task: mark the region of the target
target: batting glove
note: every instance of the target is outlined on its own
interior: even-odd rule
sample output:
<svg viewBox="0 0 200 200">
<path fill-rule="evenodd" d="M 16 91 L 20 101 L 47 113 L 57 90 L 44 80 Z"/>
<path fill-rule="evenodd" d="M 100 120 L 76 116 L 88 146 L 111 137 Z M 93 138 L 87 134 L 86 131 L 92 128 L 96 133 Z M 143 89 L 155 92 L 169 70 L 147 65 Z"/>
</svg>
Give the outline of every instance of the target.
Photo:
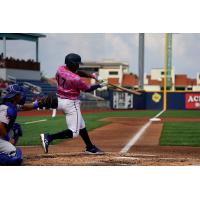
<svg viewBox="0 0 200 200">
<path fill-rule="evenodd" d="M 92 75 L 97 82 L 102 83 L 104 81 L 102 77 L 99 76 L 94 73 Z"/>
<path fill-rule="evenodd" d="M 108 85 L 108 81 L 104 81 L 104 80 L 99 84 L 101 88 L 107 86 Z"/>
</svg>

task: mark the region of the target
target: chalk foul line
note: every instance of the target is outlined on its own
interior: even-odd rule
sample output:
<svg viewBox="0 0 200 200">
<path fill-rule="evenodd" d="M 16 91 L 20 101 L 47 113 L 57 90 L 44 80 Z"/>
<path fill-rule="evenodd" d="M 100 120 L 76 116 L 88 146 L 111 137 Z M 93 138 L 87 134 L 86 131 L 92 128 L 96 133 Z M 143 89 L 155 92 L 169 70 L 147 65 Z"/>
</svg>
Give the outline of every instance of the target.
<svg viewBox="0 0 200 200">
<path fill-rule="evenodd" d="M 131 147 L 135 145 L 135 144 L 139 139 L 145 132 L 147 128 L 151 125 L 152 121 L 150 120 L 143 126 L 142 127 L 136 134 L 133 135 L 133 136 L 125 146 L 124 146 L 120 152 L 121 153 L 127 153 Z M 165 111 L 163 110 L 155 116 L 152 118 L 156 118 L 160 116 Z"/>
<path fill-rule="evenodd" d="M 22 123 L 23 124 L 28 125 L 26 124 L 31 124 L 43 122 L 47 121 L 47 119 L 41 119 L 43 120 L 39 120 L 33 121 Z"/>
</svg>

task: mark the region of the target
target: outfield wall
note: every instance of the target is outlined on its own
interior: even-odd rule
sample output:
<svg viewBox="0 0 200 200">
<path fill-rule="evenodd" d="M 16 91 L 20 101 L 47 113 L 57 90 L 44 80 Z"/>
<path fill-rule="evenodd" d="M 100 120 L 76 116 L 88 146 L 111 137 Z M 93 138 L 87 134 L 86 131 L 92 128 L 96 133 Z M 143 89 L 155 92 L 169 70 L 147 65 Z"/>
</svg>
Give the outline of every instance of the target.
<svg viewBox="0 0 200 200">
<path fill-rule="evenodd" d="M 182 91 L 178 92 L 168 92 L 167 95 L 167 109 L 174 110 L 200 110 L 200 92 L 195 92 Z M 133 104 L 131 108 L 131 109 L 136 109 L 162 110 L 163 108 L 163 92 L 143 92 L 142 95 L 132 95 L 133 100 Z M 115 109 L 117 109 L 113 107 L 113 103 L 114 99 L 112 94 L 111 96 L 111 108 Z M 126 99 L 123 100 L 126 101 Z M 123 92 L 118 92 L 121 93 Z M 129 109 L 130 109 L 130 108 L 126 108 Z"/>
<path fill-rule="evenodd" d="M 84 110 L 92 110 L 101 109 L 99 110 L 104 109 L 110 109 L 109 102 L 110 101 L 81 101 L 81 109 Z"/>
<path fill-rule="evenodd" d="M 182 91 L 184 92 L 168 92 L 167 95 L 167 109 L 174 110 L 191 110 L 191 109 L 195 110 L 199 110 L 200 108 L 200 92 L 188 92 Z M 163 92 L 146 92 L 145 97 L 143 100 L 146 102 L 142 104 L 144 104 L 145 105 L 144 109 L 155 109 L 159 110 L 163 109 Z M 138 109 L 136 106 L 135 109 Z"/>
</svg>

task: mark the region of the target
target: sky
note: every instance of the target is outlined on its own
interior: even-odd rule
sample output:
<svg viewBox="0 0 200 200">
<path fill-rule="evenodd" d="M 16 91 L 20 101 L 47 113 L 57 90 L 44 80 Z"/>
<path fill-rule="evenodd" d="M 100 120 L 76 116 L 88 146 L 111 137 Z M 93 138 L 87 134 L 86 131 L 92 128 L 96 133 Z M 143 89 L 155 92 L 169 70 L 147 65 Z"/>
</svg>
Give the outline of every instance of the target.
<svg viewBox="0 0 200 200">
<path fill-rule="evenodd" d="M 99 61 L 110 60 L 123 62 L 127 62 L 129 65 L 129 72 L 138 74 L 138 48 L 139 44 L 138 39 L 139 38 L 137 33 L 45 33 L 47 38 L 41 38 L 39 42 L 39 58 L 41 65 L 41 70 L 46 77 L 53 77 L 58 66 L 64 63 L 65 56 L 69 53 L 77 53 L 81 55 L 83 61 Z M 200 33 L 182 33 L 180 34 L 173 34 L 172 57 L 172 65 L 175 69 L 176 74 L 188 74 L 189 77 L 195 78 L 200 69 L 199 65 L 200 61 L 199 51 L 200 53 Z M 144 65 L 145 69 L 145 74 L 149 74 L 152 67 L 153 68 L 160 68 L 164 66 L 164 52 L 165 34 L 161 33 L 145 33 L 145 61 Z M 35 43 L 24 41 L 7 41 L 7 56 L 10 56 L 22 59 L 28 59 L 30 58 L 35 59 Z M 0 41 L 0 52 L 3 51 L 2 41 Z"/>
</svg>

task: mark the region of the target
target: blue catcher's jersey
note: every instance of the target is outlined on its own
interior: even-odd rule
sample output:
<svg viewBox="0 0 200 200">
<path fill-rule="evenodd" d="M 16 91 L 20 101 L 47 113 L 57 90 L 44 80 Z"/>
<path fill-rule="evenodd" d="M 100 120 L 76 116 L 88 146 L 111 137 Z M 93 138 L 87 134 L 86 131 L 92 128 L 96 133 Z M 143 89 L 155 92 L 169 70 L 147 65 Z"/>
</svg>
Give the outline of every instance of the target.
<svg viewBox="0 0 200 200">
<path fill-rule="evenodd" d="M 7 102 L 0 105 L 0 122 L 2 122 L 5 126 L 7 131 L 7 135 L 8 134 L 12 127 L 15 122 L 17 115 L 17 107 L 11 103 L 9 102 Z"/>
</svg>

